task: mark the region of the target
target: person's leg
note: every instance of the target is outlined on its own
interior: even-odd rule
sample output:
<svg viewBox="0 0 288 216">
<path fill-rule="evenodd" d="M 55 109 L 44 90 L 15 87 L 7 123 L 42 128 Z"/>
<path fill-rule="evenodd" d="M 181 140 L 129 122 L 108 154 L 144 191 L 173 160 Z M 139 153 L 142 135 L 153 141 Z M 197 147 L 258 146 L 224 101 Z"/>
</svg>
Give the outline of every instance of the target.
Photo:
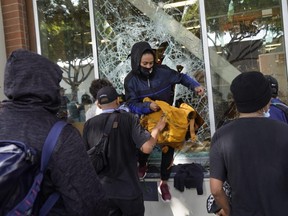
<svg viewBox="0 0 288 216">
<path fill-rule="evenodd" d="M 140 196 L 135 199 L 131 200 L 128 200 L 118 199 L 114 202 L 116 202 L 118 206 L 121 210 L 123 216 L 144 216 L 145 209 L 144 204 L 143 195 L 141 194 Z"/>
<path fill-rule="evenodd" d="M 174 148 L 168 146 L 168 151 L 165 153 L 162 152 L 161 165 L 161 181 L 166 181 L 169 179 L 171 172 L 172 168 L 171 166 L 173 161 L 174 153 Z"/>
<path fill-rule="evenodd" d="M 138 149 L 137 155 L 138 157 L 139 166 L 145 166 L 147 163 L 149 156 L 149 154 L 146 154 L 142 152 L 142 151 Z"/>
<path fill-rule="evenodd" d="M 146 154 L 139 150 L 138 150 L 137 154 L 138 158 L 138 164 L 139 162 L 138 171 L 138 175 L 140 179 L 143 179 L 145 176 L 148 168 L 147 163 L 149 155 L 150 154 Z"/>
<path fill-rule="evenodd" d="M 123 215 L 121 210 L 118 205 L 117 200 L 118 199 L 109 199 L 109 212 L 108 216 L 121 216 Z"/>
<path fill-rule="evenodd" d="M 173 162 L 174 152 L 174 148 L 170 147 L 168 147 L 168 151 L 165 153 L 162 152 L 161 167 L 161 180 L 160 185 L 158 189 L 160 194 L 161 194 L 163 201 L 169 201 L 171 200 L 171 196 L 167 182 L 170 176 L 172 168 L 171 163 Z"/>
</svg>

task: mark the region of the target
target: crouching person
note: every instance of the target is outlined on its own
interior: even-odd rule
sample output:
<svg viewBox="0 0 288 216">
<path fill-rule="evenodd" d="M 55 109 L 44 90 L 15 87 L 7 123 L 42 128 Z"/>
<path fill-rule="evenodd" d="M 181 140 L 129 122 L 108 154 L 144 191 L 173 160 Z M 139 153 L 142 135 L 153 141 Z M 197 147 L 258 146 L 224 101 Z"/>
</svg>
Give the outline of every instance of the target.
<svg viewBox="0 0 288 216">
<path fill-rule="evenodd" d="M 138 118 L 134 115 L 130 113 L 117 110 L 119 103 L 118 95 L 114 87 L 109 86 L 101 88 L 97 94 L 98 105 L 103 111 L 103 113 L 90 119 L 85 123 L 83 135 L 87 150 L 91 149 L 96 145 L 103 135 L 105 126 L 108 121 L 111 114 L 115 116 L 109 135 L 108 147 L 106 148 L 107 164 L 98 174 L 105 191 L 110 202 L 110 211 L 108 215 L 118 216 L 122 215 L 129 216 L 144 216 L 144 204 L 143 197 L 139 182 L 138 174 L 136 153 L 138 149 L 147 154 L 151 153 L 156 143 L 159 132 L 162 131 L 165 126 L 166 122 L 164 118 L 161 119 L 152 131 L 151 134 L 140 126 Z"/>
</svg>

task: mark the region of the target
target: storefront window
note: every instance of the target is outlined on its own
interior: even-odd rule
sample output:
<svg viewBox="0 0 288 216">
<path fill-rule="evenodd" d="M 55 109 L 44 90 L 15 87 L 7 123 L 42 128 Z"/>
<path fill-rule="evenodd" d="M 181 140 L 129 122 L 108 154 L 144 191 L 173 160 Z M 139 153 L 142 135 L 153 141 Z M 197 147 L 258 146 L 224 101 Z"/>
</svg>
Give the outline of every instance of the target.
<svg viewBox="0 0 288 216">
<path fill-rule="evenodd" d="M 67 115 L 67 116 L 71 122 L 85 121 L 85 110 L 88 104 L 82 105 L 83 98 L 90 97 L 89 92 L 89 87 L 91 82 L 94 78 L 94 68 L 92 52 L 91 39 L 90 19 L 89 14 L 88 0 L 80 1 L 64 1 L 44 0 L 42 1 L 37 1 L 37 12 L 39 27 L 41 50 L 41 54 L 58 64 L 63 69 L 63 78 L 61 85 L 63 88 L 61 92 L 63 92 L 65 96 L 63 99 L 63 112 L 60 113 L 60 117 Z M 65 106 L 67 106 L 68 113 L 65 113 Z"/>
<path fill-rule="evenodd" d="M 81 103 L 81 97 L 89 92 L 89 87 L 96 74 L 101 78 L 108 78 L 120 93 L 124 94 L 124 79 L 131 69 L 129 55 L 133 44 L 140 41 L 148 41 L 155 51 L 158 64 L 164 64 L 175 70 L 182 68 L 180 73 L 186 73 L 199 81 L 204 87 L 211 86 L 212 99 L 208 98 L 213 106 L 209 105 L 207 95 L 198 96 L 179 84 L 175 88 L 175 103 L 182 101 L 192 105 L 204 122 L 197 132 L 198 141 L 193 143 L 187 142 L 182 150 L 176 151 L 174 163 L 178 163 L 195 161 L 204 164 L 208 163 L 208 154 L 211 138 L 211 129 L 210 120 L 212 119 L 213 128 L 218 128 L 237 115 L 232 99 L 229 87 L 231 82 L 239 73 L 257 70 L 275 77 L 279 83 L 279 97 L 287 103 L 287 78 L 286 57 L 284 43 L 283 18 L 281 4 L 285 0 L 204 0 L 205 8 L 205 18 L 207 30 L 205 37 L 208 42 L 209 56 L 203 56 L 201 23 L 198 0 L 183 1 L 169 0 L 153 0 L 149 1 L 139 0 L 77 0 L 65 1 L 43 0 L 37 1 L 37 11 L 41 49 L 41 53 L 60 65 L 64 71 L 62 85 L 69 100 Z M 150 157 L 152 162 L 158 163 L 161 156 L 159 149 Z M 209 59 L 209 83 L 207 83 L 207 74 L 208 68 L 205 69 L 204 59 Z M 92 53 L 92 43 L 95 39 L 97 52 Z M 93 20 L 89 18 L 89 3 L 91 3 L 90 13 L 93 14 Z M 96 34 L 91 36 L 91 26 L 93 35 L 95 30 Z"/>
<path fill-rule="evenodd" d="M 140 41 L 148 41 L 156 53 L 158 63 L 167 65 L 171 68 L 177 70 L 177 64 L 183 67 L 182 72 L 194 77 L 205 87 L 205 73 L 201 43 L 200 37 L 199 14 L 198 5 L 198 1 L 181 1 L 183 2 L 171 1 L 115 0 L 94 0 L 94 11 L 95 27 L 98 51 L 99 73 L 100 77 L 105 77 L 112 81 L 117 88 L 118 92 L 124 93 L 124 79 L 131 69 L 129 55 L 133 44 Z M 200 127 L 197 134 L 199 142 L 191 144 L 187 142 L 185 147 L 181 151 L 177 151 L 175 155 L 175 162 L 193 161 L 206 162 L 210 143 L 210 134 L 208 110 L 207 99 L 206 95 L 202 97 L 196 95 L 185 87 L 178 85 L 175 90 L 175 101 L 181 100 L 193 106 L 204 120 L 204 124 Z M 150 160 L 158 160 L 161 155 L 158 150 L 158 154 L 152 154 L 156 157 L 150 156 Z"/>
<path fill-rule="evenodd" d="M 240 73 L 256 70 L 266 74 L 271 75 L 277 79 L 279 83 L 279 96 L 283 101 L 287 102 L 287 76 L 285 60 L 284 37 L 281 9 L 281 1 L 269 0 L 252 0 L 248 1 L 218 0 L 207 0 L 205 3 L 205 8 L 210 59 L 213 91 L 213 96 L 216 122 L 218 128 L 228 120 L 234 118 L 237 114 L 233 105 L 229 88 L 232 80 Z"/>
</svg>

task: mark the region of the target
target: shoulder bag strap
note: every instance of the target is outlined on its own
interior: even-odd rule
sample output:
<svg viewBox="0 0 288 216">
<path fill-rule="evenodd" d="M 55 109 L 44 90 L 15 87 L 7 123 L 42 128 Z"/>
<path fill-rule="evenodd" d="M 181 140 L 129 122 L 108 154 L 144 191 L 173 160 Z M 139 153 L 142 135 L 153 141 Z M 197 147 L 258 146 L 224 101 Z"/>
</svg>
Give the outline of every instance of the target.
<svg viewBox="0 0 288 216">
<path fill-rule="evenodd" d="M 113 112 L 113 113 L 110 114 L 106 123 L 104 130 L 104 136 L 109 136 L 110 132 L 112 128 L 112 126 L 118 114 L 118 113 Z"/>
</svg>

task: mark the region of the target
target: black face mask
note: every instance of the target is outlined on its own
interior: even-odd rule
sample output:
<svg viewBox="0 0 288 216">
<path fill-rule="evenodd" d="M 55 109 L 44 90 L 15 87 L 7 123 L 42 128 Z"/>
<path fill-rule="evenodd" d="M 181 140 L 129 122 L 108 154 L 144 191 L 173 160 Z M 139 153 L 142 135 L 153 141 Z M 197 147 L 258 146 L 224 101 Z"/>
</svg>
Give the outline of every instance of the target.
<svg viewBox="0 0 288 216">
<path fill-rule="evenodd" d="M 152 73 L 153 69 L 154 68 L 147 68 L 140 66 L 140 70 L 141 74 L 145 76 L 146 77 L 147 77 Z"/>
</svg>

